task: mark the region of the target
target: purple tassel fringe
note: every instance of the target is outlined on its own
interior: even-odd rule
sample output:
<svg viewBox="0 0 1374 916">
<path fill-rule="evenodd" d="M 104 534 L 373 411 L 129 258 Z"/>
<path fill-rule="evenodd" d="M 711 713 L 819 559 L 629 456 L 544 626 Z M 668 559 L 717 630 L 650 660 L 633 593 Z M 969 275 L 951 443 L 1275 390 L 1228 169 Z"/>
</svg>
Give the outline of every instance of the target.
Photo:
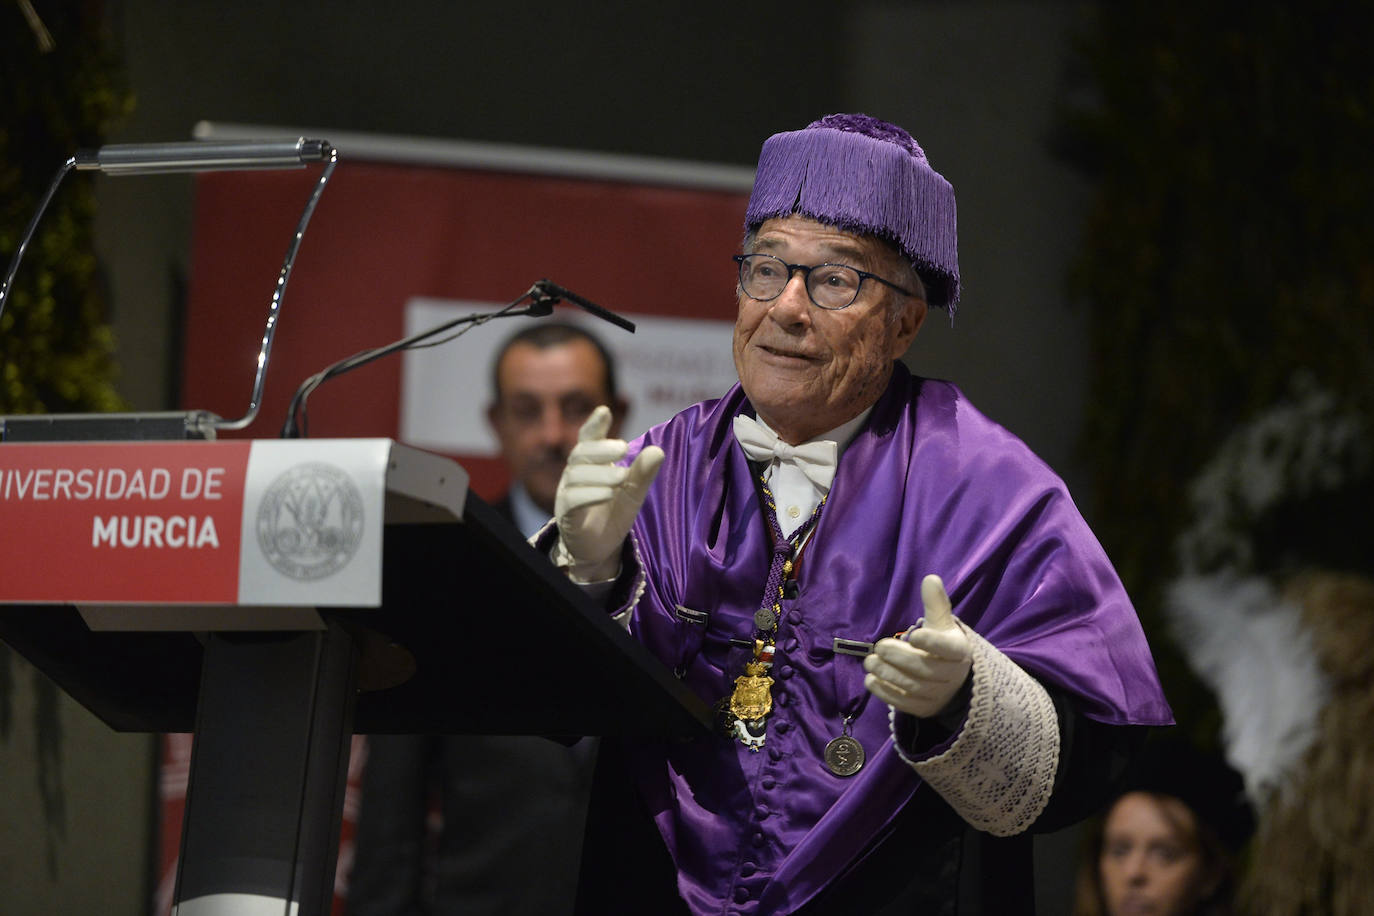
<svg viewBox="0 0 1374 916">
<path fill-rule="evenodd" d="M 916 267 L 927 287 L 929 304 L 947 307 L 953 315 L 959 296 L 956 206 L 952 186 L 930 167 L 918 143 L 899 127 L 862 115 L 830 115 L 804 130 L 777 134 L 766 141 L 761 152 L 753 190 L 746 214 L 746 227 L 755 228 L 767 219 L 793 214 L 804 215 L 848 231 L 872 235 L 891 241 Z"/>
</svg>

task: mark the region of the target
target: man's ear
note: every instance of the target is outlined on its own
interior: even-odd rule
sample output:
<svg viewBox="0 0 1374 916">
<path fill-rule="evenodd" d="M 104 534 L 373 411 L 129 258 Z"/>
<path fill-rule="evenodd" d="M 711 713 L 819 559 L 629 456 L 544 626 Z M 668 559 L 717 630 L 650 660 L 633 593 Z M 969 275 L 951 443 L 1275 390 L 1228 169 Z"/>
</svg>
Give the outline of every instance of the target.
<svg viewBox="0 0 1374 916">
<path fill-rule="evenodd" d="M 486 419 L 493 432 L 499 435 L 499 429 L 498 422 L 500 414 L 499 404 L 494 401 L 488 404 L 485 413 Z"/>
<path fill-rule="evenodd" d="M 612 419 L 608 434 L 610 438 L 621 438 L 621 428 L 628 411 L 628 401 L 622 397 L 615 397 L 610 405 Z"/>
<path fill-rule="evenodd" d="M 899 360 L 908 350 L 918 333 L 928 313 L 927 303 L 923 300 L 912 297 L 906 297 L 906 301 L 893 320 L 898 325 L 892 341 L 890 357 Z"/>
</svg>

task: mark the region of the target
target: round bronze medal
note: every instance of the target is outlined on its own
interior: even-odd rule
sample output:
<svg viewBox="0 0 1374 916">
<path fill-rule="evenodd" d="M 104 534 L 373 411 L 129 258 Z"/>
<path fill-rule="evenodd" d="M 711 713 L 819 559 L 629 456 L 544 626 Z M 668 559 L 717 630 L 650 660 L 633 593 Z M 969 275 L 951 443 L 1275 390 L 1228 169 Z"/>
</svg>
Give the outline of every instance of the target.
<svg viewBox="0 0 1374 916">
<path fill-rule="evenodd" d="M 825 763 L 832 773 L 842 777 L 852 776 L 861 769 L 865 761 L 865 753 L 861 744 L 850 735 L 842 735 L 831 740 L 824 749 Z"/>
<path fill-rule="evenodd" d="M 766 633 L 774 629 L 777 622 L 777 617 L 774 611 L 768 607 L 762 607 L 754 613 L 754 621 L 757 629 Z"/>
</svg>

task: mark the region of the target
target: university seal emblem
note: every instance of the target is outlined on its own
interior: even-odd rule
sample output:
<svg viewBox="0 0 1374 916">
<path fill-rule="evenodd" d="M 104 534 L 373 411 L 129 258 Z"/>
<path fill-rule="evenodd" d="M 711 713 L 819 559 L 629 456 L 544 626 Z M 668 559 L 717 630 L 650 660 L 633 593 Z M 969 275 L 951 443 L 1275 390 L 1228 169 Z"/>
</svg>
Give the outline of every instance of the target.
<svg viewBox="0 0 1374 916">
<path fill-rule="evenodd" d="M 270 564 L 285 575 L 298 580 L 309 581 L 325 578 L 347 565 L 356 551 L 362 536 L 364 511 L 361 492 L 348 474 L 339 468 L 325 463 L 304 463 L 291 468 L 276 478 L 265 492 L 257 512 L 256 529 L 259 546 Z"/>
</svg>

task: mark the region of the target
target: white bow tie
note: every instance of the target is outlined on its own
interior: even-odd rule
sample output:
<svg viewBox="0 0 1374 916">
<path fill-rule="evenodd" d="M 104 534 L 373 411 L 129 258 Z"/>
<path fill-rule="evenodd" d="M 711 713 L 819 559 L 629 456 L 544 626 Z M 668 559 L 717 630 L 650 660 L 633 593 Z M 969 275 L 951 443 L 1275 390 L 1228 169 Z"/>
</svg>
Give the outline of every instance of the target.
<svg viewBox="0 0 1374 916">
<path fill-rule="evenodd" d="M 739 414 L 733 421 L 733 432 L 750 460 L 769 463 L 776 459 L 793 463 L 804 475 L 824 492 L 828 492 L 834 477 L 837 461 L 837 443 L 830 440 L 816 440 L 797 446 L 792 446 L 780 440 L 774 432 L 765 428 L 753 419 Z"/>
</svg>

